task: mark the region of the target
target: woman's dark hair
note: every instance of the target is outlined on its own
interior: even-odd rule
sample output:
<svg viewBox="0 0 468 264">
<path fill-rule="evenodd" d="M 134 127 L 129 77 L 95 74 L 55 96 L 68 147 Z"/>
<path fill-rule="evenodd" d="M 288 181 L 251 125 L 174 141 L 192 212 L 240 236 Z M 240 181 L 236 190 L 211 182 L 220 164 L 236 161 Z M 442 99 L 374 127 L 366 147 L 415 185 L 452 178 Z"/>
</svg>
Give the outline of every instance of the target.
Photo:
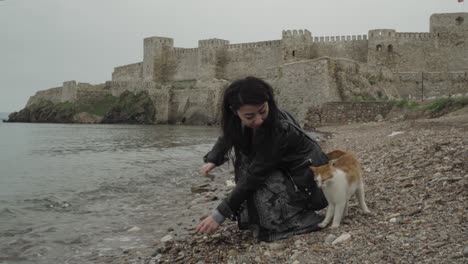
<svg viewBox="0 0 468 264">
<path fill-rule="evenodd" d="M 278 118 L 278 109 L 275 101 L 272 87 L 264 81 L 258 78 L 250 76 L 233 82 L 228 86 L 224 92 L 222 104 L 222 112 L 221 127 L 224 139 L 228 144 L 237 148 L 241 147 L 244 143 L 245 137 L 243 138 L 241 121 L 237 115 L 237 110 L 244 105 L 259 105 L 268 102 L 269 109 L 269 113 L 267 118 L 262 126 L 266 131 L 271 131 L 271 126 Z"/>
</svg>

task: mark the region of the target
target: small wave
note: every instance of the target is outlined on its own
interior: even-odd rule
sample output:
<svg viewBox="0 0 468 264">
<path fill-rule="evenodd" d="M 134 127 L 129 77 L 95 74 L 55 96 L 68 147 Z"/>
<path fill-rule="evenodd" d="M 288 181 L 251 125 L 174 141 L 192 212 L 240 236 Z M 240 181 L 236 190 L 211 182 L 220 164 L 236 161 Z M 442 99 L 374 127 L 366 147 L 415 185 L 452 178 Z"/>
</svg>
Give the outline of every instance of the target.
<svg viewBox="0 0 468 264">
<path fill-rule="evenodd" d="M 85 243 L 83 242 L 87 240 L 90 238 L 86 235 L 83 235 L 75 238 L 63 240 L 55 240 L 54 242 L 58 244 L 67 245 L 72 245 Z"/>
<path fill-rule="evenodd" d="M 33 229 L 31 228 L 28 228 L 24 229 L 12 229 L 1 232 L 0 231 L 0 236 L 9 237 L 13 237 L 13 236 L 26 234 L 32 232 Z"/>
<path fill-rule="evenodd" d="M 16 215 L 16 212 L 8 208 L 5 208 L 1 210 L 0 213 L 0 217 L 11 217 Z"/>
<path fill-rule="evenodd" d="M 25 202 L 33 204 L 33 207 L 28 207 L 28 209 L 42 211 L 53 210 L 62 211 L 67 210 L 72 206 L 69 202 L 65 201 L 61 201 L 54 197 L 50 198 L 30 199 L 23 200 Z"/>
</svg>

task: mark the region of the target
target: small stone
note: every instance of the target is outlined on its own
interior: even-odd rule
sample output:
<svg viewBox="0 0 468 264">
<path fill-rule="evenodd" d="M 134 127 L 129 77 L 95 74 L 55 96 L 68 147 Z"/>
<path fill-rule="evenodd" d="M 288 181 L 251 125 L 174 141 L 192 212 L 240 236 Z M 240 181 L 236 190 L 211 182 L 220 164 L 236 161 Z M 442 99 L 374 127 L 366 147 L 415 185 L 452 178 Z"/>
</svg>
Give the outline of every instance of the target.
<svg viewBox="0 0 468 264">
<path fill-rule="evenodd" d="M 336 235 L 333 234 L 329 234 L 325 239 L 325 244 L 330 244 L 336 239 Z"/>
<path fill-rule="evenodd" d="M 460 253 L 456 253 L 449 255 L 449 258 L 452 259 L 458 259 L 463 257 L 464 256 Z"/>
<path fill-rule="evenodd" d="M 236 184 L 235 184 L 233 180 L 226 180 L 225 183 L 226 187 L 231 188 L 235 187 Z"/>
<path fill-rule="evenodd" d="M 445 232 L 441 233 L 440 232 L 439 239 L 440 240 L 444 241 L 449 239 L 449 235 L 448 237 L 447 233 L 443 233 Z"/>
<path fill-rule="evenodd" d="M 468 257 L 468 246 L 466 246 L 463 250 L 463 256 Z"/>
<path fill-rule="evenodd" d="M 436 242 L 431 244 L 430 246 L 433 247 L 438 248 L 448 243 L 444 241 L 440 242 Z"/>
<path fill-rule="evenodd" d="M 285 244 L 275 243 L 271 243 L 269 246 L 270 249 L 273 250 L 280 250 L 285 248 L 286 246 Z"/>
<path fill-rule="evenodd" d="M 272 254 L 268 251 L 266 251 L 265 250 L 264 255 L 270 257 L 271 255 Z"/>
<path fill-rule="evenodd" d="M 375 118 L 376 121 L 379 122 L 383 121 L 383 116 L 381 114 L 377 114 Z"/>
<path fill-rule="evenodd" d="M 300 252 L 296 252 L 292 255 L 291 255 L 290 259 L 293 260 L 294 260 L 298 257 L 300 257 L 298 256 L 302 253 Z"/>
<path fill-rule="evenodd" d="M 294 243 L 295 246 L 299 246 L 302 245 L 302 241 L 300 240 L 296 240 Z"/>
<path fill-rule="evenodd" d="M 162 237 L 160 241 L 164 243 L 169 241 L 173 239 L 174 238 L 170 235 L 167 235 L 163 237 L 163 239 Z"/>
<path fill-rule="evenodd" d="M 195 185 L 191 186 L 191 192 L 194 193 L 199 193 L 208 192 L 210 191 L 210 187 L 209 184 L 203 184 L 199 185 Z"/>
<path fill-rule="evenodd" d="M 332 242 L 332 246 L 333 245 L 346 241 L 347 240 L 352 236 L 348 233 L 345 233 L 341 235 Z"/>
<path fill-rule="evenodd" d="M 386 218 L 395 218 L 400 216 L 402 214 L 398 213 L 394 213 L 390 215 Z"/>
<path fill-rule="evenodd" d="M 141 230 L 142 229 L 136 226 L 133 227 L 127 230 L 127 232 L 137 232 Z"/>
<path fill-rule="evenodd" d="M 255 261 L 258 263 L 262 262 L 261 261 L 261 259 L 258 255 L 256 258 L 255 256 Z"/>
</svg>

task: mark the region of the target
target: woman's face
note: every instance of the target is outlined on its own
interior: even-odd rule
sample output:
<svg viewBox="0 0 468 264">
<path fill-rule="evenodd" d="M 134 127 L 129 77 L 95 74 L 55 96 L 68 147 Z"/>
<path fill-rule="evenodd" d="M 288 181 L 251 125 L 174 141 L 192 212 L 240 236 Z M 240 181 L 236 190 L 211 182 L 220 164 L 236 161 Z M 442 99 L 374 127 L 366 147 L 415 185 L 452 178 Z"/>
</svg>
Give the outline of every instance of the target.
<svg viewBox="0 0 468 264">
<path fill-rule="evenodd" d="M 266 100 L 263 104 L 255 105 L 251 105 L 249 104 L 241 106 L 237 111 L 238 116 L 240 119 L 243 125 L 250 128 L 255 128 L 253 129 L 260 127 L 264 122 L 267 119 L 269 111 L 269 106 L 267 101 Z"/>
</svg>

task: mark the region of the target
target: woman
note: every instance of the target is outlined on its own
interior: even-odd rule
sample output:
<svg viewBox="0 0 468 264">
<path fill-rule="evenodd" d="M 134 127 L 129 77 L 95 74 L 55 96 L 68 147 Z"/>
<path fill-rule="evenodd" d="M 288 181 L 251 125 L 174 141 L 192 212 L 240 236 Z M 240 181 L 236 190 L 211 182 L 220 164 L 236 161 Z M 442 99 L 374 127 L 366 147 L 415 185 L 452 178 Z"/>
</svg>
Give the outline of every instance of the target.
<svg viewBox="0 0 468 264">
<path fill-rule="evenodd" d="M 249 77 L 232 82 L 225 91 L 223 96 L 221 125 L 222 133 L 213 148 L 204 158 L 205 163 L 200 172 L 205 175 L 214 168 L 224 163 L 230 156 L 234 161 L 236 186 L 227 198 L 206 218 L 196 226 L 196 232 L 207 233 L 215 232 L 226 218 L 237 219 L 240 228 L 250 227 L 259 241 L 271 241 L 288 237 L 292 235 L 318 230 L 317 225 L 322 219 L 314 212 L 328 206 L 322 191 L 315 185 L 309 166 L 319 166 L 327 163 L 328 159 L 315 141 L 302 130 L 290 114 L 277 108 L 271 86 L 262 80 L 254 77 Z"/>
</svg>

